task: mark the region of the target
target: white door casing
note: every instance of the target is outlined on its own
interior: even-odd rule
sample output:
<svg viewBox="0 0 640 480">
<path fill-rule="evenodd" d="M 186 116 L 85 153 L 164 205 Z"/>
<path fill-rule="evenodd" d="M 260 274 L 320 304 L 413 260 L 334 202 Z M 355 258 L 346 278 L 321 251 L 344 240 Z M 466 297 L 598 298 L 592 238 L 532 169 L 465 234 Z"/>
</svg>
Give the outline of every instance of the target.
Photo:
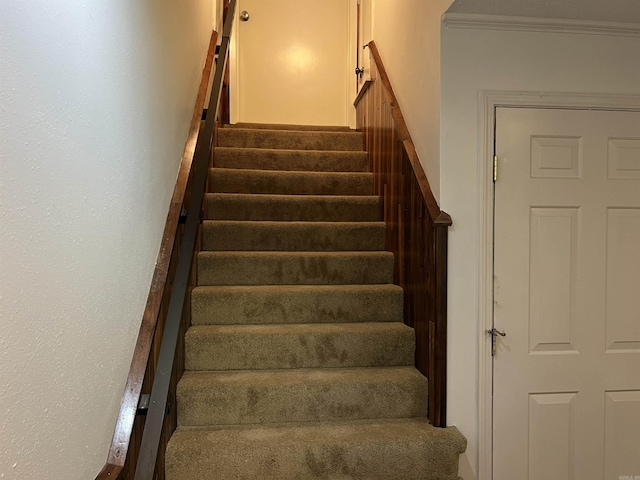
<svg viewBox="0 0 640 480">
<path fill-rule="evenodd" d="M 236 15 L 246 10 L 251 17 L 245 22 L 236 19 L 231 50 L 231 122 L 279 123 L 321 125 L 348 125 L 349 101 L 354 74 L 349 75 L 353 55 L 350 49 L 355 39 L 351 39 L 351 0 L 325 0 L 318 2 L 307 0 L 239 0 Z"/>
<path fill-rule="evenodd" d="M 496 328 L 506 331 L 507 337 L 497 339 L 497 354 L 494 360 L 493 467 L 494 479 L 598 479 L 640 474 L 640 432 L 640 225 L 640 112 L 621 112 L 497 108 L 496 148 L 499 159 L 499 176 L 495 188 L 494 318 Z"/>
</svg>

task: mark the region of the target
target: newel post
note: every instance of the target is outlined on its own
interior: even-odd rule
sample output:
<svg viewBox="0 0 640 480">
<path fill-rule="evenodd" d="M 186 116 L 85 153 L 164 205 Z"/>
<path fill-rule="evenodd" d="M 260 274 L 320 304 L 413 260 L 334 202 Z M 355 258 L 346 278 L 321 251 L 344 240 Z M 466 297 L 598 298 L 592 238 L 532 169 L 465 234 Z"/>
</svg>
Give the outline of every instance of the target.
<svg viewBox="0 0 640 480">
<path fill-rule="evenodd" d="M 433 222 L 434 234 L 434 286 L 433 299 L 434 305 L 429 327 L 431 340 L 430 344 L 429 381 L 429 417 L 433 425 L 439 427 L 446 427 L 447 375 L 447 280 L 448 230 L 452 223 L 451 217 L 446 212 L 441 212 L 437 219 Z"/>
</svg>

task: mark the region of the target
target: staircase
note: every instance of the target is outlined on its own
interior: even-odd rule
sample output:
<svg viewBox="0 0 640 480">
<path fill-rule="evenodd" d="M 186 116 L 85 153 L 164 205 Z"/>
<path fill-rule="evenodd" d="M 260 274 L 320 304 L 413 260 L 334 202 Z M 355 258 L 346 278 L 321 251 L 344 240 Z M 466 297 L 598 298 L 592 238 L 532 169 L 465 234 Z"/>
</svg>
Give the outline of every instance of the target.
<svg viewBox="0 0 640 480">
<path fill-rule="evenodd" d="M 192 325 L 185 338 L 186 371 L 178 386 L 178 428 L 168 444 L 165 459 L 168 480 L 239 479 L 388 479 L 457 480 L 458 457 L 466 448 L 465 438 L 454 428 L 438 429 L 426 421 L 427 381 L 414 367 L 414 331 L 402 323 L 403 307 L 402 290 L 393 284 L 393 255 L 385 250 L 385 226 L 381 223 L 379 199 L 372 195 L 373 181 L 361 134 L 344 127 L 273 126 L 244 124 L 219 129 L 203 231 L 203 250 L 198 257 L 198 286 L 192 294 Z"/>
</svg>

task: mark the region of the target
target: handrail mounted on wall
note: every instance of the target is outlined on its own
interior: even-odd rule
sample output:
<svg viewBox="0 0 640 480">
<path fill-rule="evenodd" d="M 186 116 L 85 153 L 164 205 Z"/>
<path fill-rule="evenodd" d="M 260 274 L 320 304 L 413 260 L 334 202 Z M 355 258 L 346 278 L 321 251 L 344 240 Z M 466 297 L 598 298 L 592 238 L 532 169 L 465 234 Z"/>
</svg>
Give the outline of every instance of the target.
<svg viewBox="0 0 640 480">
<path fill-rule="evenodd" d="M 217 33 L 213 31 L 190 130 L 165 228 L 160 252 L 140 330 L 107 462 L 95 480 L 134 478 L 138 480 L 164 479 L 164 471 L 162 463 L 165 443 L 175 428 L 175 386 L 183 368 L 181 345 L 189 320 L 187 304 L 193 277 L 192 267 L 199 244 L 199 231 L 208 173 L 211 161 L 224 76 L 227 65 L 230 39 L 237 0 L 231 0 L 228 7 L 213 82 L 209 91 L 210 77 L 217 40 Z M 210 98 L 203 127 L 200 120 L 206 96 Z M 148 408 L 142 408 L 142 399 L 148 401 Z M 136 428 L 138 424 L 144 433 L 140 436 Z M 142 392 L 150 389 L 150 395 L 143 397 Z M 186 222 L 182 222 L 186 209 Z"/>
</svg>

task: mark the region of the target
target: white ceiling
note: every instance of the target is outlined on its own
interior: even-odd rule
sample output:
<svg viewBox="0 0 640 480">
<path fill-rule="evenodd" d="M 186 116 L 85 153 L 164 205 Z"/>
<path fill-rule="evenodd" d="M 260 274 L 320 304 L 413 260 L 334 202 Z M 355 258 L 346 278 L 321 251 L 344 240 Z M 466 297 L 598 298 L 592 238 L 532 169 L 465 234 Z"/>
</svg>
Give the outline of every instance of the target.
<svg viewBox="0 0 640 480">
<path fill-rule="evenodd" d="M 509 16 L 517 16 L 541 18 L 552 18 L 576 20 L 631 23 L 640 24 L 640 0 L 455 0 L 447 12 L 452 13 L 479 14 Z"/>
</svg>

